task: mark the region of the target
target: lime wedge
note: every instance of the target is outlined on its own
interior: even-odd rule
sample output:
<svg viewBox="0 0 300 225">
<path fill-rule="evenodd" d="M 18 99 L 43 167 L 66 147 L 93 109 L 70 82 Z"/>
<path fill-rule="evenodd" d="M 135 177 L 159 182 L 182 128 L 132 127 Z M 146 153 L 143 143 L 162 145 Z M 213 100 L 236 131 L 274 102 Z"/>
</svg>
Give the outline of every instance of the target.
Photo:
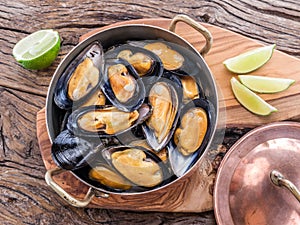
<svg viewBox="0 0 300 225">
<path fill-rule="evenodd" d="M 296 81 L 292 79 L 281 78 L 267 77 L 263 76 L 247 75 L 240 75 L 238 76 L 242 84 L 246 85 L 245 86 L 253 91 L 260 93 L 274 93 L 279 92 L 285 90 Z"/>
<path fill-rule="evenodd" d="M 258 115 L 268 115 L 273 112 L 277 111 L 277 109 L 266 102 L 260 97 L 256 94 L 243 85 L 234 77 L 232 77 L 230 81 L 233 92 L 236 98 L 240 103 L 242 105 L 251 112 Z"/>
<path fill-rule="evenodd" d="M 21 40 L 14 46 L 13 51 L 13 55 L 18 62 L 26 69 L 33 69 L 38 70 L 43 69 L 51 65 L 56 58 L 60 49 L 60 38 L 58 32 L 54 31 L 51 28 L 46 30 L 41 30 L 33 33 L 29 35 Z"/>
<path fill-rule="evenodd" d="M 259 68 L 269 61 L 271 57 L 276 46 L 274 43 L 273 45 L 257 48 L 253 50 L 244 53 L 229 59 L 225 60 L 223 63 L 228 70 L 235 73 L 239 74 L 243 74 L 251 72 Z"/>
</svg>

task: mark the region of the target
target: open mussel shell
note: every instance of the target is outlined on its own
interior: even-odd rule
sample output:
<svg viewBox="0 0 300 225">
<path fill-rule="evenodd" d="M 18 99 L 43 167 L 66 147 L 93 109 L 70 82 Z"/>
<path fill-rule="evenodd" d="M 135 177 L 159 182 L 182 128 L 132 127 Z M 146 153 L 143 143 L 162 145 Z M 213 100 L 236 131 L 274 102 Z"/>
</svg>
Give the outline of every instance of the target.
<svg viewBox="0 0 300 225">
<path fill-rule="evenodd" d="M 51 149 L 51 153 L 53 161 L 61 168 L 68 170 L 74 170 L 85 166 L 92 163 L 96 159 L 96 155 L 100 150 L 104 148 L 100 141 L 97 145 L 84 139 L 77 137 L 68 130 L 64 130 L 56 137 L 52 145 Z"/>
<path fill-rule="evenodd" d="M 164 70 L 163 65 L 160 59 L 157 55 L 152 52 L 141 47 L 139 47 L 133 46 L 129 44 L 125 44 L 113 48 L 106 52 L 105 55 L 106 58 L 121 58 L 128 61 L 134 68 L 137 72 L 140 77 L 151 77 L 147 81 L 153 83 L 155 82 L 160 78 Z"/>
<path fill-rule="evenodd" d="M 203 92 L 203 88 L 201 86 L 201 77 L 200 75 L 194 76 L 189 75 L 188 73 L 180 70 L 176 70 L 178 71 L 165 71 L 163 75 L 163 77 L 176 81 L 176 83 L 179 83 L 183 93 L 183 97 L 182 102 L 186 103 L 191 100 L 198 98 L 204 98 L 205 96 Z"/>
<path fill-rule="evenodd" d="M 164 184 L 169 178 L 170 180 L 170 175 L 165 165 L 160 158 L 151 152 L 144 148 L 140 146 L 130 146 L 125 145 L 123 146 L 113 146 L 102 150 L 103 157 L 106 161 L 111 166 L 134 185 L 136 191 L 139 188 L 153 188 L 158 187 Z"/>
<path fill-rule="evenodd" d="M 100 83 L 101 79 L 101 75 L 104 63 L 104 59 L 102 46 L 98 42 L 94 42 L 84 49 L 66 68 L 62 74 L 57 82 L 56 88 L 54 92 L 54 101 L 57 106 L 62 109 L 68 109 L 72 108 L 72 106 L 81 104 L 83 102 L 96 90 Z"/>
<path fill-rule="evenodd" d="M 169 161 L 172 169 L 175 175 L 179 177 L 183 176 L 194 164 L 199 158 L 208 144 L 211 134 L 212 130 L 211 121 L 214 121 L 215 117 L 214 113 L 215 111 L 213 106 L 208 100 L 204 99 L 194 99 L 185 105 L 181 110 L 180 116 L 178 122 L 174 135 L 168 144 L 167 147 L 169 157 Z M 204 118 L 205 122 L 202 121 L 202 118 L 199 118 L 200 125 L 194 119 L 186 120 L 190 113 L 192 117 L 196 116 L 192 110 L 194 109 L 201 110 L 200 116 L 201 114 L 202 116 L 205 111 L 206 117 Z M 177 145 L 178 141 L 175 140 L 177 132 L 184 131 L 185 135 L 182 134 L 182 139 L 184 147 L 191 148 L 194 149 L 186 149 L 187 152 L 183 152 L 182 147 Z M 190 122 L 187 125 L 182 125 L 188 121 Z M 201 127 L 202 123 L 205 127 Z M 183 129 L 187 129 L 183 131 Z"/>
<path fill-rule="evenodd" d="M 78 109 L 72 112 L 68 119 L 67 125 L 67 129 L 78 136 L 89 137 L 98 137 L 103 138 L 116 137 L 130 131 L 132 129 L 144 122 L 151 114 L 151 108 L 148 104 L 144 104 L 136 110 L 129 112 L 125 112 L 120 110 L 114 106 L 110 105 L 99 105 L 84 107 Z"/>
<path fill-rule="evenodd" d="M 148 143 L 154 151 L 159 151 L 164 148 L 169 141 L 172 136 L 177 123 L 178 118 L 180 109 L 180 101 L 182 94 L 179 90 L 178 86 L 172 81 L 168 79 L 161 79 L 160 81 L 152 85 L 149 91 L 148 98 L 148 104 L 150 104 L 152 108 L 152 114 L 142 125 L 143 130 Z"/>
<path fill-rule="evenodd" d="M 114 105 L 121 110 L 128 112 L 132 111 L 140 107 L 144 101 L 145 95 L 145 88 L 143 83 L 136 71 L 130 63 L 123 59 L 106 59 L 103 81 L 101 87 L 103 92 L 110 102 Z"/>
</svg>

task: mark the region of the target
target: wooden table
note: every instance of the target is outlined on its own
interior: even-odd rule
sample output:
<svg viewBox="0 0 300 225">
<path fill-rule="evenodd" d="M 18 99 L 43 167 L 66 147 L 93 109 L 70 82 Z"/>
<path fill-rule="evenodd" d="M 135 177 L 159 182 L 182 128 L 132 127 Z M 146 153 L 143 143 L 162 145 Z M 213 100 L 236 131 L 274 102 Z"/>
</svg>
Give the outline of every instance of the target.
<svg viewBox="0 0 300 225">
<path fill-rule="evenodd" d="M 151 212 L 135 212 L 123 210 L 93 209 L 87 209 L 75 208 L 68 205 L 46 185 L 44 178 L 45 169 L 37 142 L 36 131 L 36 113 L 45 106 L 45 100 L 49 83 L 56 68 L 65 55 L 77 44 L 80 36 L 94 29 L 118 22 L 135 19 L 160 17 L 171 18 L 180 13 L 188 15 L 199 22 L 203 22 L 218 26 L 257 40 L 264 44 L 277 43 L 277 49 L 300 59 L 300 4 L 298 0 L 269 1 L 261 0 L 253 1 L 223 0 L 205 1 L 201 0 L 195 1 L 149 1 L 56 1 L 18 0 L 12 1 L 2 0 L 0 4 L 0 40 L 1 44 L 0 57 L 0 151 L 0 218 L 1 224 L 164 224 L 216 224 L 212 211 L 201 213 L 173 213 Z M 46 28 L 51 28 L 57 30 L 63 39 L 62 47 L 58 57 L 51 67 L 41 71 L 30 71 L 21 67 L 12 57 L 12 50 L 17 41 L 34 31 Z M 250 129 L 246 127 L 233 127 L 226 129 L 226 134 L 223 144 L 228 148 L 242 135 Z"/>
</svg>

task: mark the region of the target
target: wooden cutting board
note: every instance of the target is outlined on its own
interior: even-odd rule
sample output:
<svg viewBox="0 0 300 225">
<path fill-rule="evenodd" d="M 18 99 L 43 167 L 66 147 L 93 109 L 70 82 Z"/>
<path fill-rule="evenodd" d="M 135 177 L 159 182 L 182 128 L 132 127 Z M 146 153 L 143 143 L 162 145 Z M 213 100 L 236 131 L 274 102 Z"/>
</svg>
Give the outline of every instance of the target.
<svg viewBox="0 0 300 225">
<path fill-rule="evenodd" d="M 279 51 L 275 51 L 271 60 L 266 65 L 251 74 L 279 77 L 283 77 L 295 79 L 297 81 L 287 90 L 277 94 L 266 94 L 261 96 L 280 111 L 266 117 L 256 116 L 244 109 L 235 99 L 231 91 L 229 79 L 235 75 L 226 70 L 222 63 L 226 59 L 246 51 L 262 46 L 263 45 L 258 42 L 221 28 L 207 24 L 202 24 L 210 31 L 214 39 L 213 46 L 209 53 L 205 56 L 205 60 L 210 68 L 219 88 L 221 108 L 226 110 L 226 116 L 223 110 L 221 116 L 227 127 L 233 126 L 238 127 L 253 127 L 271 122 L 291 119 L 300 118 L 300 82 L 300 60 L 287 55 Z M 95 197 L 89 207 L 95 207 L 113 209 L 138 210 L 151 211 L 180 212 L 201 212 L 213 209 L 212 193 L 212 189 L 216 171 L 212 167 L 212 157 L 207 157 L 196 171 L 189 176 L 163 189 L 150 194 L 141 194 L 133 196 L 126 196 L 112 195 L 107 199 Z M 37 135 L 40 148 L 44 163 L 47 170 L 56 167 L 50 155 L 51 144 L 46 130 L 45 113 L 45 109 L 42 109 L 37 115 Z M 78 198 L 83 198 L 88 188 L 88 187 L 77 179 L 69 172 L 56 176 L 56 182 L 65 190 L 72 195 Z M 176 33 L 183 37 L 193 45 L 197 50 L 201 49 L 205 42 L 203 38 L 194 30 L 183 23 L 178 23 L 176 29 Z M 125 24 L 148 24 L 168 28 L 170 20 L 166 19 L 142 19 L 140 20 L 127 21 L 115 24 L 95 30 L 81 37 L 81 41 L 98 31 L 112 27 Z"/>
</svg>

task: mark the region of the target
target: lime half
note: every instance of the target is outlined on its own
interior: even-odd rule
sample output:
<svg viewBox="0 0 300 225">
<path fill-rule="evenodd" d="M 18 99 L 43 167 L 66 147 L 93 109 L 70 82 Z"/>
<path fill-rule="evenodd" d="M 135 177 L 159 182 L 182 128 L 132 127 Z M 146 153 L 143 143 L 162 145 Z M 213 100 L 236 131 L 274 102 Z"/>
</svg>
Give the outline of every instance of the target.
<svg viewBox="0 0 300 225">
<path fill-rule="evenodd" d="M 276 46 L 274 43 L 273 45 L 261 47 L 244 53 L 229 59 L 225 60 L 223 63 L 228 70 L 235 73 L 239 74 L 243 74 L 251 72 L 259 68 L 269 61 L 272 56 L 274 50 Z"/>
<path fill-rule="evenodd" d="M 236 98 L 240 103 L 242 105 L 251 112 L 256 114 L 259 115 L 268 115 L 273 112 L 277 111 L 277 109 L 269 104 L 256 94 L 242 84 L 234 77 L 232 77 L 230 81 L 231 83 L 232 90 Z"/>
<path fill-rule="evenodd" d="M 295 82 L 295 80 L 291 79 L 281 78 L 267 77 L 263 76 L 247 75 L 239 75 L 238 77 L 242 84 L 243 84 L 247 87 L 253 91 L 260 93 L 273 93 L 280 92 L 287 89 L 287 88 Z"/>
<path fill-rule="evenodd" d="M 29 35 L 21 40 L 14 46 L 13 51 L 13 55 L 18 62 L 23 65 L 24 68 L 38 70 L 43 69 L 51 65 L 56 58 L 60 49 L 60 38 L 58 32 L 51 29 L 41 30 L 33 33 Z"/>
</svg>

